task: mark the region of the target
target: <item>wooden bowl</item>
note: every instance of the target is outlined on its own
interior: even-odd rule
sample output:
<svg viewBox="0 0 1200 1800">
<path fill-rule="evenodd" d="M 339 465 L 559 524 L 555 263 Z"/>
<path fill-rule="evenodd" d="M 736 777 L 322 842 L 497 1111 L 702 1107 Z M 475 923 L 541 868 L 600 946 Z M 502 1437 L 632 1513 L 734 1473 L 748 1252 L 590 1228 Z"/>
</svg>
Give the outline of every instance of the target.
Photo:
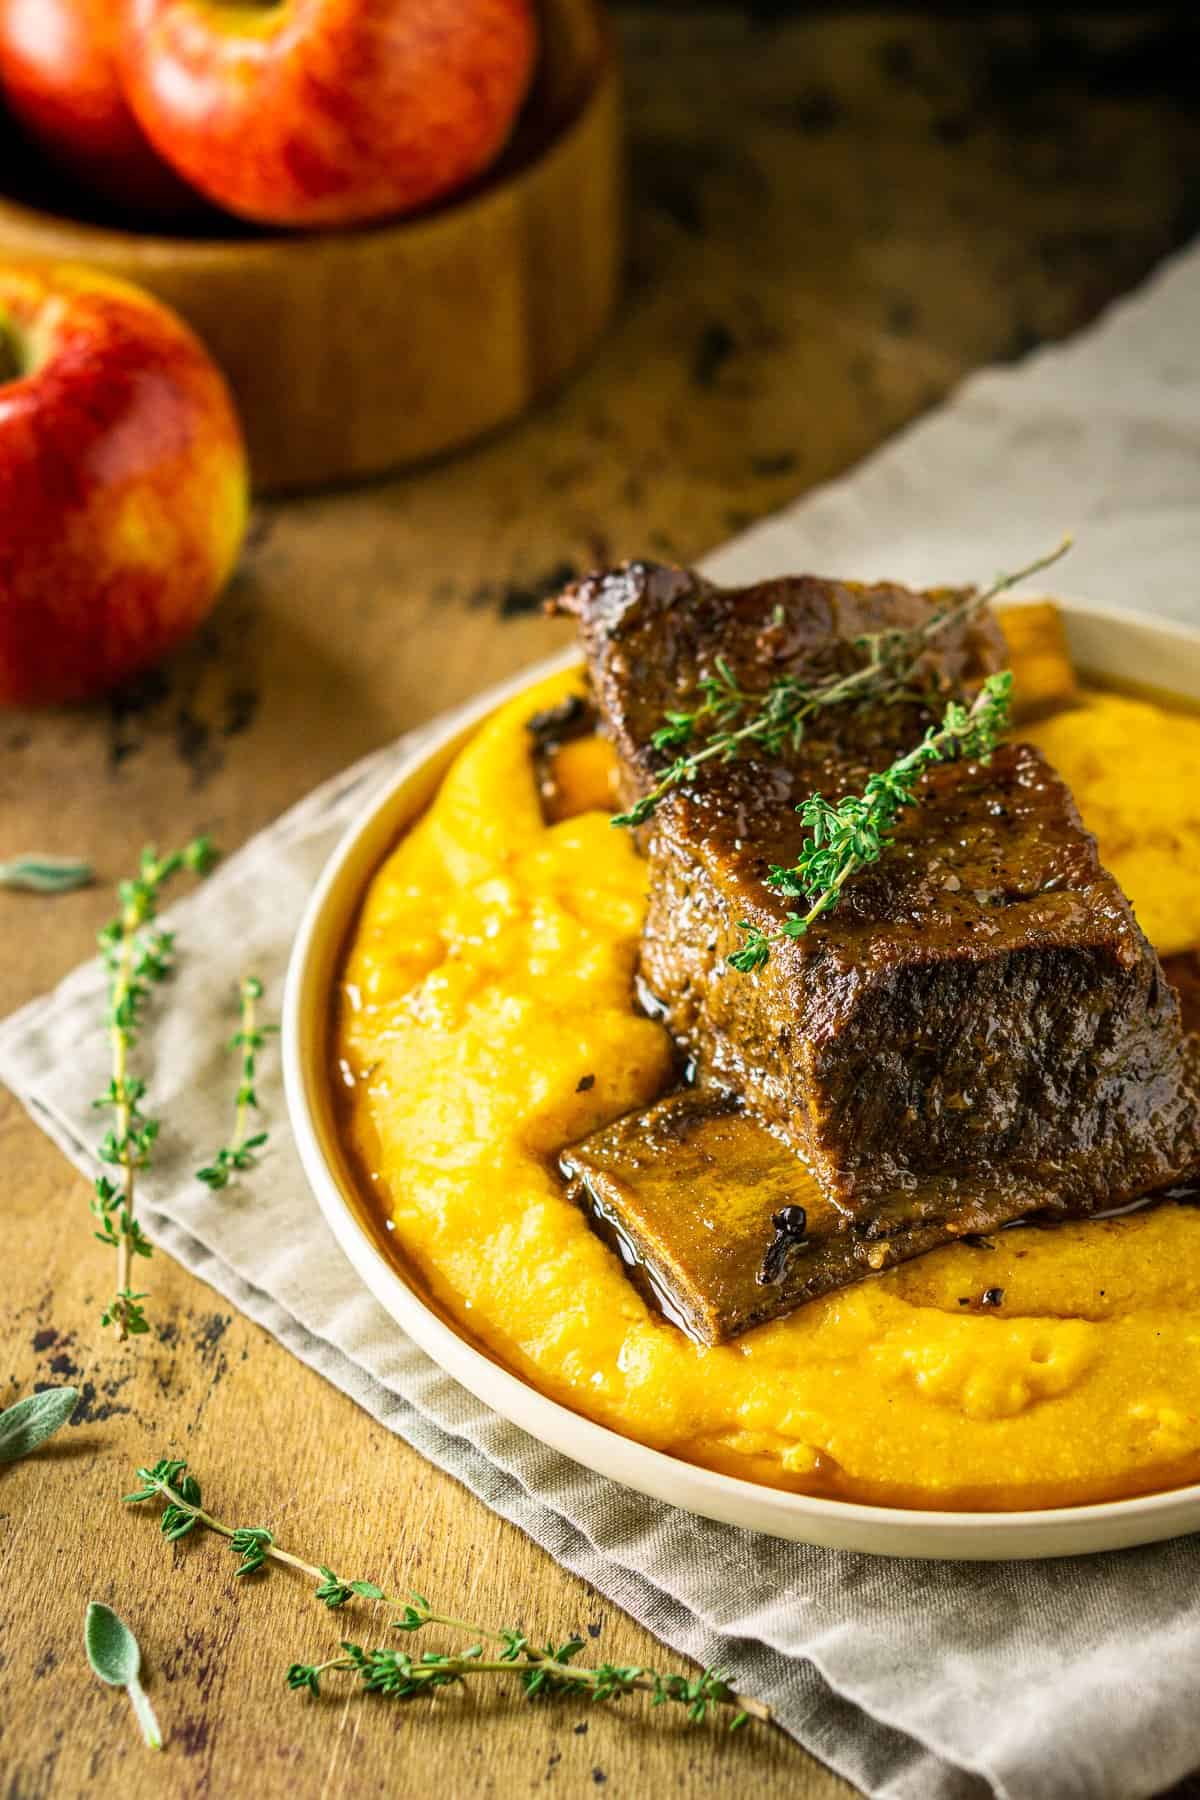
<svg viewBox="0 0 1200 1800">
<path fill-rule="evenodd" d="M 611 39 L 596 0 L 543 0 L 540 73 L 513 140 L 499 163 L 476 188 L 434 213 L 378 227 L 302 236 L 255 232 L 214 216 L 214 235 L 167 236 L 68 218 L 26 199 L 0 198 L 0 256 L 70 259 L 137 282 L 175 307 L 203 337 L 231 380 L 248 437 L 256 487 L 267 490 L 300 489 L 362 477 L 457 447 L 511 419 L 559 382 L 595 342 L 612 312 L 622 263 L 618 80 Z"/>
</svg>

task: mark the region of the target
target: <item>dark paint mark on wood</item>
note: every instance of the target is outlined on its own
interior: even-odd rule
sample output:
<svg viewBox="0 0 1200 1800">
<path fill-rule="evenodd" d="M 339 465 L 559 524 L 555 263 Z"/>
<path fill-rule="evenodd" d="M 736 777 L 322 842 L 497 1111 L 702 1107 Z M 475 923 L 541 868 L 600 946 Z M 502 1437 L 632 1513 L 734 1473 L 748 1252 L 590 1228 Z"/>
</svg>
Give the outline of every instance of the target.
<svg viewBox="0 0 1200 1800">
<path fill-rule="evenodd" d="M 813 85 L 790 97 L 772 105 L 766 110 L 766 115 L 771 121 L 808 137 L 825 137 L 847 119 L 847 110 L 839 96 L 830 88 L 824 85 Z"/>
<path fill-rule="evenodd" d="M 189 1717 L 176 1724 L 170 1731 L 166 1745 L 168 1749 L 178 1747 L 185 1757 L 194 1757 L 202 1753 L 208 1748 L 210 1724 L 206 1719 Z"/>
<path fill-rule="evenodd" d="M 253 608 L 235 596 L 225 599 L 216 615 L 181 649 L 160 666 L 122 685 L 109 699 L 108 766 L 113 772 L 145 748 L 149 738 L 166 735 L 180 763 L 191 773 L 195 788 L 204 787 L 225 765 L 224 741 L 249 729 L 259 709 L 259 689 L 247 666 L 253 634 Z"/>
<path fill-rule="evenodd" d="M 514 580 L 501 584 L 486 582 L 479 585 L 468 597 L 468 604 L 474 607 L 496 606 L 502 618 L 525 616 L 540 610 L 546 601 L 559 593 L 580 575 L 578 565 L 572 561 L 562 560 L 529 581 Z"/>
<path fill-rule="evenodd" d="M 731 330 L 723 321 L 714 320 L 705 327 L 694 350 L 691 366 L 691 376 L 694 383 L 704 389 L 714 386 L 722 370 L 737 351 L 737 342 Z"/>
<path fill-rule="evenodd" d="M 886 79 L 896 86 L 930 100 L 942 97 L 947 86 L 944 77 L 923 66 L 911 42 L 901 39 L 890 39 L 880 46 L 878 53 L 878 64 Z"/>
<path fill-rule="evenodd" d="M 248 686 L 232 686 L 225 695 L 225 715 L 222 727 L 223 735 L 229 737 L 238 735 L 250 728 L 256 718 L 260 702 L 260 695 L 255 688 Z"/>
<path fill-rule="evenodd" d="M 935 139 L 950 147 L 963 143 L 971 136 L 975 123 L 967 113 L 945 113 L 933 118 L 930 129 Z"/>
<path fill-rule="evenodd" d="M 80 1387 L 80 1396 L 69 1423 L 72 1428 L 92 1423 L 100 1423 L 116 1416 L 130 1414 L 133 1409 L 127 1405 L 116 1404 L 115 1397 L 133 1376 L 127 1375 L 106 1381 L 100 1391 L 90 1379 L 83 1381 Z M 35 1384 L 40 1387 L 47 1384 Z"/>
<path fill-rule="evenodd" d="M 720 147 L 712 143 L 658 135 L 634 138 L 631 148 L 632 186 L 641 204 L 663 214 L 690 236 L 703 237 L 706 230 L 704 192 L 706 181 L 726 166 L 726 156 Z"/>
<path fill-rule="evenodd" d="M 257 552 L 268 542 L 275 528 L 276 516 L 260 508 L 255 508 L 250 516 L 243 544 L 243 554 Z"/>
<path fill-rule="evenodd" d="M 109 740 L 108 761 L 110 769 L 114 771 L 143 747 L 143 732 L 148 716 L 167 696 L 170 689 L 162 669 L 153 669 L 122 685 L 108 698 Z"/>
<path fill-rule="evenodd" d="M 754 475 L 762 477 L 776 477 L 794 472 L 798 465 L 798 460 L 794 452 L 788 451 L 758 453 L 750 458 L 749 467 Z"/>
<path fill-rule="evenodd" d="M 1055 276 L 1062 274 L 1068 267 L 1081 261 L 1096 261 L 1109 270 L 1116 264 L 1121 251 L 1116 232 L 1097 229 L 1078 229 L 1070 231 L 1050 234 L 1042 238 L 1036 247 L 1039 260 L 1048 273 Z"/>
<path fill-rule="evenodd" d="M 998 357 L 999 361 L 1017 361 L 1038 347 L 1043 342 L 1043 335 L 1033 323 L 1026 319 L 1019 319 L 1014 322 L 1007 345 L 1003 348 Z"/>
<path fill-rule="evenodd" d="M 160 1666 L 164 1680 L 169 1683 L 184 1682 L 197 1690 L 203 1700 L 207 1700 L 224 1668 L 219 1643 L 208 1643 L 203 1631 L 184 1627 L 181 1643 L 176 1645 L 163 1656 Z"/>
<path fill-rule="evenodd" d="M 914 301 L 908 296 L 897 296 L 888 304 L 887 319 L 888 330 L 893 334 L 899 336 L 908 336 L 912 334 L 917 321 L 917 308 Z"/>
<path fill-rule="evenodd" d="M 193 1346 L 203 1361 L 212 1362 L 219 1352 L 221 1341 L 232 1322 L 232 1316 L 214 1312 L 203 1317 L 199 1322 L 193 1336 Z"/>
<path fill-rule="evenodd" d="M 174 735 L 176 751 L 180 761 L 191 771 L 195 788 L 202 787 L 221 768 L 224 759 L 221 750 L 214 745 L 210 725 L 185 705 L 179 708 L 175 718 Z"/>
</svg>

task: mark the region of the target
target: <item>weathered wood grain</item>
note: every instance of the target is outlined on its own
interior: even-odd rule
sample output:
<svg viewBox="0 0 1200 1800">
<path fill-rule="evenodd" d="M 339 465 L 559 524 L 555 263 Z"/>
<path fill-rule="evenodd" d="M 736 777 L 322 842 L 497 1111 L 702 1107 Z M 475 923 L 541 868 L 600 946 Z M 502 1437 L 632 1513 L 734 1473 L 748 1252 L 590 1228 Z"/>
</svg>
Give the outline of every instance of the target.
<svg viewBox="0 0 1200 1800">
<path fill-rule="evenodd" d="M 726 13 L 624 14 L 635 196 L 633 281 L 619 322 L 586 372 L 552 404 L 472 454 L 397 481 L 261 511 L 239 576 L 206 632 L 166 670 L 105 708 L 0 719 L 0 853 L 29 848 L 86 855 L 113 881 L 148 839 L 171 843 L 204 828 L 231 848 L 323 777 L 364 751 L 561 643 L 565 628 L 538 615 L 539 595 L 577 568 L 633 551 L 690 556 L 860 456 L 979 363 L 1075 328 L 1196 225 L 1200 121 L 1183 103 L 1184 64 L 1152 19 L 1060 27 L 827 15 L 770 25 Z M 664 1659 L 648 1637 L 160 1255 L 152 1266 L 154 1337 L 127 1349 L 102 1342 L 94 1323 L 111 1271 L 90 1233 L 84 1185 L 9 1098 L 0 1098 L 0 1181 L 5 1259 L 0 1404 L 44 1381 L 83 1386 L 82 1420 L 40 1457 L 0 1475 L 0 1789 L 19 1800 L 116 1790 L 142 1797 L 605 1793 L 832 1796 L 849 1791 L 780 1736 L 689 1733 L 661 1715 L 525 1709 L 489 1694 L 428 1711 L 287 1694 L 281 1676 L 291 1658 L 316 1656 L 342 1626 L 285 1575 L 235 1587 L 230 1554 L 209 1538 L 164 1549 L 152 1519 L 116 1506 L 135 1462 L 178 1450 L 206 1477 L 206 1494 L 243 1521 L 267 1523 L 317 1557 L 550 1630 L 597 1627 L 596 1650 L 623 1659 Z M 0 892 L 0 1009 L 28 1000 L 88 953 L 109 897 L 90 891 L 47 902 Z M 110 1600 L 138 1630 L 169 1749 L 157 1760 L 137 1747 L 125 1700 L 87 1677 L 80 1642 L 87 1598 Z"/>
</svg>

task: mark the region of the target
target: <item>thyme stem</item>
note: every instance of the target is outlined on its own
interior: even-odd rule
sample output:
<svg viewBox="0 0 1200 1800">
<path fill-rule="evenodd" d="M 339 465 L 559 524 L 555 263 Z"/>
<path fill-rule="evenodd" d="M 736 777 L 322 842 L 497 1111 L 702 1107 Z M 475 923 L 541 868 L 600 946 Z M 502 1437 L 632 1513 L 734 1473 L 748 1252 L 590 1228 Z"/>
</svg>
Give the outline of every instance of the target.
<svg viewBox="0 0 1200 1800">
<path fill-rule="evenodd" d="M 109 1035 L 112 1052 L 112 1075 L 115 1098 L 114 1103 L 117 1137 L 124 1148 L 122 1152 L 124 1219 L 132 1221 L 134 1216 L 135 1162 L 128 1149 L 132 1111 L 128 1093 L 127 1079 L 130 1033 L 117 1022 L 125 1013 L 131 992 L 134 948 L 138 923 L 132 905 L 127 903 L 121 913 L 122 934 L 117 968 L 112 988 Z M 130 1289 L 130 1231 L 122 1229 L 118 1232 L 116 1285 L 118 1300 L 114 1313 L 114 1331 L 117 1341 L 123 1341 L 127 1334 L 128 1300 L 120 1300 Z"/>
<path fill-rule="evenodd" d="M 107 1091 L 92 1104 L 99 1109 L 111 1109 L 115 1120 L 99 1147 L 100 1160 L 122 1171 L 118 1182 L 103 1174 L 96 1179 L 91 1209 L 101 1226 L 94 1236 L 116 1250 L 116 1291 L 102 1317 L 102 1325 L 112 1325 L 118 1342 L 149 1329 L 141 1303 L 146 1296 L 131 1289 L 131 1260 L 134 1255 L 149 1257 L 153 1251 L 135 1216 L 136 1171 L 148 1165 L 159 1124 L 139 1110 L 146 1086 L 130 1073 L 130 1053 L 137 1040 L 143 1009 L 151 989 L 166 978 L 172 963 L 173 934 L 148 929 L 156 918 L 163 890 L 181 870 L 205 875 L 217 856 L 208 838 L 199 838 L 161 859 L 152 846 L 143 850 L 137 875 L 119 884 L 120 913 L 98 935 L 109 982 L 105 1025 L 110 1047 L 110 1079 Z"/>
<path fill-rule="evenodd" d="M 467 1650 L 451 1655 L 428 1653 L 418 1660 L 397 1649 L 366 1650 L 344 1641 L 343 1654 L 312 1665 L 292 1664 L 287 1685 L 317 1694 L 323 1674 L 353 1672 L 370 1690 L 403 1699 L 480 1674 L 518 1676 L 527 1696 L 573 1689 L 607 1701 L 635 1691 L 650 1694 L 654 1706 L 672 1700 L 687 1705 L 689 1717 L 698 1724 L 714 1706 L 733 1710 L 732 1728 L 752 1718 L 768 1723 L 773 1715 L 765 1703 L 735 1692 L 721 1673 L 709 1669 L 696 1678 L 661 1673 L 640 1666 L 578 1665 L 573 1659 L 584 1646 L 580 1639 L 539 1647 L 518 1630 L 496 1628 L 435 1611 L 422 1595 L 392 1596 L 370 1581 L 343 1582 L 325 1565 L 316 1565 L 276 1544 L 272 1534 L 263 1528 L 234 1528 L 203 1507 L 199 1483 L 178 1458 L 136 1471 L 142 1486 L 124 1498 L 130 1504 L 160 1496 L 166 1503 L 160 1522 L 164 1536 L 173 1542 L 199 1525 L 229 1540 L 241 1558 L 237 1576 L 254 1574 L 269 1561 L 292 1567 L 318 1583 L 314 1595 L 333 1611 L 356 1598 L 401 1613 L 392 1628 L 408 1634 L 432 1625 L 463 1634 L 474 1641 Z M 481 1647 L 483 1642 L 503 1646 L 500 1656 L 484 1658 Z"/>
<path fill-rule="evenodd" d="M 917 783 L 927 766 L 958 757 L 988 758 L 1007 722 L 1013 675 L 1007 670 L 989 677 L 969 708 L 951 702 L 940 727 L 930 727 L 921 742 L 886 769 L 869 776 L 862 795 L 846 797 L 834 808 L 817 793 L 795 808 L 810 831 L 794 866 L 772 866 L 766 884 L 789 897 L 809 900 L 807 913 L 790 912 L 780 930 L 768 934 L 746 921 L 738 922 L 747 939 L 727 960 L 742 973 L 750 973 L 767 963 L 773 943 L 803 936 L 818 918 L 835 908 L 850 877 L 879 858 L 892 841 L 888 834 L 901 812 L 917 803 Z"/>
<path fill-rule="evenodd" d="M 259 1040 L 255 1033 L 255 1003 L 262 993 L 262 986 L 256 977 L 248 976 L 241 981 L 239 990 L 241 1005 L 240 1037 L 242 1050 L 242 1076 L 237 1095 L 233 1147 L 240 1148 L 245 1141 L 248 1110 L 252 1107 L 257 1108 L 257 1099 L 254 1091 L 255 1067 L 254 1049 Z"/>
<path fill-rule="evenodd" d="M 353 1654 L 331 1659 L 316 1665 L 294 1665 L 289 1685 L 317 1692 L 319 1677 L 328 1672 L 353 1672 L 368 1678 L 373 1667 L 391 1673 L 400 1662 L 400 1674 L 412 1687 L 403 1697 L 409 1698 L 421 1688 L 431 1688 L 481 1674 L 511 1675 L 522 1672 L 522 1665 L 509 1656 L 487 1659 L 467 1652 L 418 1662 L 395 1652 L 363 1653 L 358 1645 L 348 1645 Z M 616 1698 L 618 1691 L 606 1692 L 613 1684 L 609 1667 L 587 1667 L 539 1653 L 527 1646 L 524 1651 L 525 1660 L 547 1669 L 557 1687 L 591 1692 L 593 1697 Z M 773 1716 L 767 1704 L 730 1691 L 729 1698 L 712 1688 L 707 1696 L 709 1703 L 737 1707 L 736 1724 L 751 1718 L 769 1724 Z M 657 1697 L 661 1691 L 661 1677 L 632 1667 L 621 1671 L 620 1693 L 643 1692 Z M 367 1683 L 387 1690 L 382 1682 L 374 1683 Z"/>
<path fill-rule="evenodd" d="M 645 823 L 668 792 L 691 779 L 709 760 L 734 760 L 745 745 L 756 744 L 768 755 L 777 755 L 789 743 L 800 743 L 807 721 L 820 709 L 870 697 L 899 696 L 908 690 L 922 655 L 937 635 L 972 618 L 1001 593 L 1058 562 L 1073 543 L 1068 534 L 1055 549 L 1014 571 L 1000 574 L 985 590 L 975 592 L 911 630 L 867 634 L 858 641 L 868 652 L 868 661 L 851 673 L 811 685 L 788 675 L 780 678 L 764 692 L 750 693 L 740 688 L 727 664 L 718 656 L 715 674 L 701 682 L 702 702 L 691 712 L 671 712 L 651 740 L 653 748 L 686 750 L 665 771 L 657 783 L 626 813 L 613 817 L 614 825 L 635 826 Z M 691 748 L 698 730 L 708 720 L 718 727 L 700 748 Z"/>
<path fill-rule="evenodd" d="M 247 1136 L 250 1110 L 259 1110 L 255 1084 L 257 1055 L 267 1036 L 275 1027 L 257 1025 L 256 1003 L 263 995 L 262 983 L 255 975 L 246 975 L 239 983 L 240 1025 L 229 1046 L 240 1052 L 240 1076 L 236 1099 L 234 1129 L 231 1141 L 219 1149 L 209 1164 L 197 1171 L 197 1178 L 213 1189 L 225 1188 L 234 1174 L 254 1167 L 269 1134 L 264 1130 Z"/>
</svg>

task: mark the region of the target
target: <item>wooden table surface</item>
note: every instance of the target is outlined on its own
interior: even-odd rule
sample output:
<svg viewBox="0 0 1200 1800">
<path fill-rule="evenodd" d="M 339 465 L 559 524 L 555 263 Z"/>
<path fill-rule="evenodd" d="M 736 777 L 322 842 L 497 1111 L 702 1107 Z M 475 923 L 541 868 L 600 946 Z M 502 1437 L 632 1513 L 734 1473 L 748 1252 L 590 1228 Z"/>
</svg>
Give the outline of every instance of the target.
<svg viewBox="0 0 1200 1800">
<path fill-rule="evenodd" d="M 1009 358 L 1083 323 L 1196 227 L 1200 184 L 1200 117 L 1188 109 L 1183 61 L 1171 27 L 1113 17 L 1061 28 L 836 14 L 780 23 L 764 5 L 755 14 L 624 12 L 633 188 L 631 273 L 624 311 L 598 357 L 556 401 L 502 437 L 455 461 L 356 491 L 259 508 L 240 572 L 208 628 L 171 666 L 107 706 L 0 722 L 0 854 L 30 847 L 91 858 L 107 884 L 129 869 L 142 842 L 175 843 L 202 829 L 231 849 L 316 783 L 367 750 L 563 642 L 564 627 L 540 617 L 539 598 L 576 569 L 635 552 L 690 558 L 859 457 L 984 360 Z M 688 1731 L 663 1714 L 529 1706 L 483 1691 L 424 1710 L 336 1696 L 316 1704 L 283 1688 L 285 1664 L 322 1653 L 341 1625 L 285 1573 L 235 1587 L 230 1556 L 212 1537 L 167 1548 L 150 1518 L 118 1507 L 133 1465 L 169 1453 L 187 1456 L 229 1514 L 269 1524 L 310 1556 L 550 1633 L 581 1628 L 601 1655 L 680 1666 L 640 1630 L 160 1254 L 149 1268 L 154 1334 L 125 1347 L 104 1340 L 95 1324 L 111 1268 L 90 1234 L 86 1186 L 6 1094 L 0 1116 L 7 1252 L 0 1403 L 43 1383 L 72 1381 L 84 1392 L 76 1423 L 50 1450 L 1 1476 L 0 1662 L 4 1669 L 0 1778 L 12 1800 L 106 1790 L 130 1796 L 557 1793 L 834 1795 L 850 1791 L 779 1733 Z M 0 893 L 0 1010 L 30 999 L 88 954 L 111 899 L 103 889 L 43 902 Z M 80 1649 L 84 1603 L 106 1598 L 136 1627 L 168 1744 L 162 1759 L 139 1748 L 124 1699 L 88 1677 Z"/>
</svg>

